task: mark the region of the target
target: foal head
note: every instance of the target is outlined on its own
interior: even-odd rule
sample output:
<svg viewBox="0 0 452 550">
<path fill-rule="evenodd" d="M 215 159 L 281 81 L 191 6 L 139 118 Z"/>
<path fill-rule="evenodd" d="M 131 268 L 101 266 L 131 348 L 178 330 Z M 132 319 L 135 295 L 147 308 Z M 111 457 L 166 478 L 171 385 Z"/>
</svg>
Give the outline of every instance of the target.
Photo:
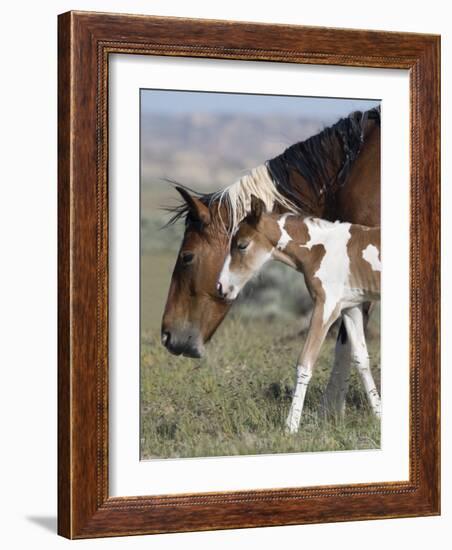
<svg viewBox="0 0 452 550">
<path fill-rule="evenodd" d="M 231 242 L 230 252 L 226 258 L 217 283 L 217 290 L 220 297 L 228 302 L 235 300 L 241 290 L 254 274 L 258 273 L 265 263 L 271 259 L 274 248 L 268 237 L 265 225 L 269 222 L 270 216 L 262 216 L 265 212 L 265 205 L 261 200 L 253 196 L 251 202 L 251 211 L 240 224 Z"/>
</svg>

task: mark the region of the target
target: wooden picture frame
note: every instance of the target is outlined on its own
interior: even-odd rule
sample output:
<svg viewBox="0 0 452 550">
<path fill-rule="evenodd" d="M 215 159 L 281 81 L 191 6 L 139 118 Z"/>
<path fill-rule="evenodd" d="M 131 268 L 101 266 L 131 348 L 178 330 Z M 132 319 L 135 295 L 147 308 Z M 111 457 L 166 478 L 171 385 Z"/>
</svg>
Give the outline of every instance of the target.
<svg viewBox="0 0 452 550">
<path fill-rule="evenodd" d="M 79 538 L 357 520 L 368 519 L 436 515 L 440 513 L 440 376 L 439 365 L 440 137 L 440 37 L 431 35 L 291 26 L 82 12 L 69 12 L 59 16 L 58 109 L 58 204 L 59 214 L 58 271 L 59 305 L 58 328 L 58 533 L 68 538 Z M 280 489 L 136 497 L 109 497 L 108 484 L 108 68 L 110 53 L 251 60 L 360 67 L 408 69 L 410 73 L 411 140 L 410 227 L 410 481 Z"/>
</svg>

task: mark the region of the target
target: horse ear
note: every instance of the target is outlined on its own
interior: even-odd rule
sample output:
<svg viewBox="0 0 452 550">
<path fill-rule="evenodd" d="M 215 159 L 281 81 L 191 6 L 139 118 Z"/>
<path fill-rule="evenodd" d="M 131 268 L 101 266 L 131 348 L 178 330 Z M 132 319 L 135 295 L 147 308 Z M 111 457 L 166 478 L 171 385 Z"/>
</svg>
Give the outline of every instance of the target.
<svg viewBox="0 0 452 550">
<path fill-rule="evenodd" d="M 253 195 L 251 197 L 251 205 L 250 212 L 247 217 L 248 222 L 255 226 L 258 224 L 263 213 L 265 213 L 266 209 L 265 203 L 259 198 Z"/>
<path fill-rule="evenodd" d="M 203 202 L 196 197 L 187 192 L 186 189 L 176 185 L 176 189 L 180 194 L 189 207 L 190 214 L 197 220 L 198 220 L 207 226 L 211 221 L 211 217 L 209 209 Z"/>
</svg>

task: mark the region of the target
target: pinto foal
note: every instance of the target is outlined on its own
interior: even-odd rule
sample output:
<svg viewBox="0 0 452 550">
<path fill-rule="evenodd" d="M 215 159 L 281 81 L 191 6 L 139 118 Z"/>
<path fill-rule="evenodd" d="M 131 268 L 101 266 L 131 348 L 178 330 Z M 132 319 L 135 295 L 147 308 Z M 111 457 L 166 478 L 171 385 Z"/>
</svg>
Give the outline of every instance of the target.
<svg viewBox="0 0 452 550">
<path fill-rule="evenodd" d="M 217 291 L 223 299 L 233 301 L 248 280 L 261 269 L 268 260 L 278 260 L 303 273 L 307 287 L 314 302 L 314 306 L 307 338 L 297 364 L 296 384 L 291 407 L 286 424 L 289 431 L 293 433 L 298 430 L 307 388 L 321 347 L 329 329 L 336 319 L 342 315 L 352 349 L 352 363 L 358 368 L 371 408 L 376 416 L 380 416 L 381 409 L 380 398 L 371 373 L 363 326 L 362 303 L 380 299 L 380 230 L 350 223 L 328 222 L 320 219 L 287 213 L 283 214 L 265 213 L 265 204 L 253 196 L 250 213 L 239 226 L 232 239 L 230 253 L 226 259 L 217 284 Z"/>
</svg>

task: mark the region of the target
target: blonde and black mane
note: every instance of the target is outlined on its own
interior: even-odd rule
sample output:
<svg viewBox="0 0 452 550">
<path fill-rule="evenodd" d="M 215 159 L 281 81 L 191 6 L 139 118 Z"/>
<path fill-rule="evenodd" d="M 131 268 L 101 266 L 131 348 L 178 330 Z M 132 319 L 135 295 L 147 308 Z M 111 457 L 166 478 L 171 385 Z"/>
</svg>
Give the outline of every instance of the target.
<svg viewBox="0 0 452 550">
<path fill-rule="evenodd" d="M 267 210 L 272 211 L 277 205 L 285 210 L 310 213 L 310 206 L 304 202 L 299 189 L 294 184 L 294 174 L 298 174 L 304 178 L 317 198 L 326 200 L 345 184 L 352 166 L 359 154 L 365 138 L 365 132 L 368 120 L 374 120 L 380 123 L 380 107 L 364 112 L 357 111 L 342 119 L 336 123 L 304 141 L 292 145 L 281 154 L 255 168 L 231 185 L 219 191 L 211 193 L 200 193 L 178 183 L 179 186 L 183 187 L 211 208 L 218 208 L 219 214 L 224 206 L 227 213 L 227 221 L 220 220 L 227 232 L 232 233 L 250 209 L 251 196 L 257 196 L 265 203 Z M 168 209 L 173 215 L 168 223 L 171 224 L 183 218 L 188 225 L 192 222 L 188 206 L 185 202 Z"/>
</svg>

